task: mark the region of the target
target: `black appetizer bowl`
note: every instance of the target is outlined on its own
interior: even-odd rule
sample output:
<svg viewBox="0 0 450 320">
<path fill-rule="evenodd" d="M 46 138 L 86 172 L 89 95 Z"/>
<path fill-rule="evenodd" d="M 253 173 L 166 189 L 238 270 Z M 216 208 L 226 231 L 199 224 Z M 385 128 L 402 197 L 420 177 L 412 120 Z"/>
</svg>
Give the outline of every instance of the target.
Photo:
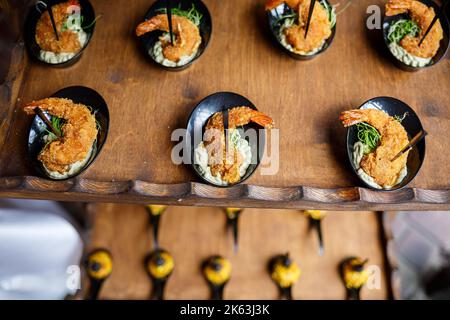
<svg viewBox="0 0 450 320">
<path fill-rule="evenodd" d="M 401 182 L 390 189 L 381 189 L 373 187 L 360 177 L 353 161 L 353 154 L 354 144 L 358 141 L 356 125 L 348 128 L 346 141 L 348 158 L 351 167 L 354 173 L 366 187 L 379 191 L 392 191 L 400 189 L 408 185 L 417 175 L 423 163 L 425 155 L 425 138 L 420 141 L 409 153 L 407 161 L 407 174 Z M 397 116 L 401 117 L 406 113 L 407 113 L 406 117 L 402 120 L 402 125 L 407 132 L 409 139 L 410 139 L 420 132 L 423 128 L 419 118 L 413 109 L 403 102 L 397 99 L 390 97 L 378 97 L 369 100 L 362 104 L 359 109 L 376 109 L 381 110 L 392 116 Z"/>
<path fill-rule="evenodd" d="M 409 65 L 402 61 L 396 58 L 389 48 L 390 42 L 388 38 L 389 32 L 391 25 L 399 20 L 404 19 L 409 19 L 409 14 L 399 14 L 394 16 L 388 16 L 384 15 L 382 30 L 385 47 L 394 65 L 404 71 L 413 72 L 421 70 L 435 65 L 442 60 L 445 56 L 449 48 L 449 43 L 450 29 L 449 20 L 445 14 L 441 16 L 439 20 L 441 24 L 443 31 L 443 39 L 441 40 L 439 49 L 436 54 L 428 65 L 420 67 L 421 66 L 413 66 Z M 439 10 L 439 6 L 434 2 L 430 0 L 418 0 L 425 4 L 429 7 L 433 7 L 436 14 Z"/>
<path fill-rule="evenodd" d="M 290 50 L 282 44 L 279 37 L 280 29 L 284 21 L 280 20 L 282 16 L 286 15 L 295 14 L 294 10 L 287 5 L 286 3 L 282 3 L 274 9 L 266 11 L 268 20 L 269 28 L 274 39 L 277 42 L 281 49 L 291 57 L 298 60 L 310 60 L 316 57 L 327 50 L 331 45 L 334 39 L 336 31 L 336 25 L 333 26 L 331 35 L 325 42 L 323 46 L 320 50 L 313 54 L 308 55 L 304 55 L 296 53 Z M 326 0 L 321 0 L 318 2 L 325 3 L 331 8 L 331 4 Z"/>
<path fill-rule="evenodd" d="M 38 159 L 39 154 L 46 144 L 45 137 L 48 133 L 47 125 L 36 115 L 32 121 L 28 136 L 27 151 L 33 168 L 43 177 L 53 180 L 66 180 L 74 177 L 80 174 L 88 168 L 93 163 L 100 152 L 107 138 L 110 118 L 107 104 L 100 94 L 90 88 L 79 86 L 72 86 L 60 90 L 51 96 L 70 99 L 76 103 L 80 103 L 90 107 L 95 115 L 96 120 L 99 128 L 97 138 L 94 143 L 91 156 L 83 167 L 75 173 L 67 177 L 61 179 L 52 177 L 47 172 L 42 164 Z M 50 115 L 44 111 L 44 113 L 48 118 Z"/>
<path fill-rule="evenodd" d="M 47 10 L 37 2 L 34 6 L 30 8 L 25 22 L 24 37 L 27 49 L 30 55 L 34 60 L 53 67 L 67 67 L 72 65 L 78 61 L 89 44 L 94 32 L 95 26 L 95 20 L 96 18 L 94 10 L 91 4 L 88 0 L 78 0 L 81 7 L 82 26 L 89 26 L 83 29 L 87 35 L 86 43 L 73 57 L 64 62 L 54 63 L 47 62 L 41 59 L 40 55 L 41 49 L 36 41 L 36 28 L 38 21 L 43 13 Z M 50 7 L 67 1 L 69 0 L 47 0 L 46 2 Z"/>
<path fill-rule="evenodd" d="M 167 70 L 174 71 L 180 71 L 190 66 L 203 54 L 207 47 L 212 33 L 212 21 L 211 16 L 205 4 L 200 0 L 171 0 L 172 10 L 175 8 L 185 11 L 189 11 L 194 6 L 197 11 L 202 15 L 199 26 L 200 34 L 202 41 L 194 58 L 186 64 L 179 66 L 166 66 L 159 62 L 157 60 L 153 52 L 153 49 L 163 32 L 158 30 L 147 33 L 139 37 L 145 54 L 147 56 L 157 65 Z M 157 15 L 165 12 L 167 2 L 164 0 L 156 0 L 145 15 L 144 20 L 148 20 Z M 172 13 L 173 18 L 174 13 Z"/>
<path fill-rule="evenodd" d="M 202 175 L 201 170 L 195 159 L 195 149 L 203 140 L 206 125 L 211 116 L 218 112 L 222 112 L 226 109 L 242 106 L 246 106 L 251 108 L 257 110 L 253 103 L 246 98 L 238 94 L 230 92 L 217 92 L 205 98 L 195 107 L 190 116 L 188 121 L 185 141 L 186 143 L 185 150 L 190 153 L 190 163 L 194 171 L 202 181 L 208 184 L 219 187 L 229 187 L 243 182 L 253 175 L 260 163 L 263 156 L 266 136 L 265 130 L 259 130 L 263 128 L 253 122 L 243 126 L 242 131 L 247 132 L 253 131 L 256 132 L 256 139 L 251 139 L 241 134 L 248 141 L 251 148 L 252 156 L 252 160 L 244 176 L 237 182 L 233 184 L 221 185 L 207 179 Z"/>
</svg>

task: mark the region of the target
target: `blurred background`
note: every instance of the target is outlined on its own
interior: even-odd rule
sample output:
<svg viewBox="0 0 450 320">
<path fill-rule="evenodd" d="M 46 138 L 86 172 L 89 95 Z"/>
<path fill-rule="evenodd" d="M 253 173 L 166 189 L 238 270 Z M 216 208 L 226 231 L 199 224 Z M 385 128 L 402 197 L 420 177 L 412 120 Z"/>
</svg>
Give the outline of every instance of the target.
<svg viewBox="0 0 450 320">
<path fill-rule="evenodd" d="M 361 299 L 450 299 L 450 215 L 445 212 L 321 212 L 320 221 L 324 249 L 321 256 L 316 225 L 304 212 L 294 210 L 242 209 L 237 222 L 238 232 L 236 249 L 226 214 L 222 208 L 174 207 L 162 207 L 158 230 L 159 247 L 169 251 L 174 260 L 174 269 L 165 289 L 165 299 L 209 299 L 210 292 L 200 267 L 203 260 L 212 255 L 220 255 L 231 261 L 232 273 L 224 291 L 224 299 L 279 299 L 279 292 L 267 269 L 268 260 L 275 255 L 289 253 L 302 272 L 292 289 L 293 299 L 346 299 L 346 289 L 339 273 L 339 264 L 348 257 L 357 256 L 368 260 L 365 266 L 372 277 L 361 290 Z M 84 262 L 88 253 L 100 248 L 107 250 L 112 257 L 112 274 L 102 283 L 97 299 L 149 299 L 152 288 L 152 282 L 146 271 L 145 258 L 155 247 L 153 228 L 155 223 L 148 207 L 135 205 L 62 203 L 44 201 L 2 199 L 0 205 L 0 299 L 85 299 L 92 285 L 87 276 Z M 74 281 L 80 275 L 80 284 Z"/>
</svg>

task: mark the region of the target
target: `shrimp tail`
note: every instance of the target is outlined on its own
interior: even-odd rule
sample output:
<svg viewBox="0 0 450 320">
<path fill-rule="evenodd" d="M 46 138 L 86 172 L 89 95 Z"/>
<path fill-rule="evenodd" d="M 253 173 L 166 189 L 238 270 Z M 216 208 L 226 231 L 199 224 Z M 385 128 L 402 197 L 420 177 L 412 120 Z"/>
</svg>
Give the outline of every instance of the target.
<svg viewBox="0 0 450 320">
<path fill-rule="evenodd" d="M 35 109 L 38 107 L 44 107 L 45 109 L 46 103 L 41 100 L 37 101 L 33 101 L 23 106 L 23 108 L 24 112 L 28 115 L 32 115 L 35 114 Z"/>
<path fill-rule="evenodd" d="M 347 127 L 366 121 L 366 117 L 365 113 L 360 110 L 348 110 L 350 111 L 345 111 L 341 113 L 339 119 L 345 127 Z"/>
<path fill-rule="evenodd" d="M 266 128 L 273 128 L 274 123 L 272 118 L 268 116 L 261 112 L 257 112 L 254 116 L 251 117 L 251 121 L 257 124 Z"/>
<path fill-rule="evenodd" d="M 137 36 L 141 36 L 149 32 L 156 30 L 157 27 L 153 20 L 146 20 L 138 25 L 136 29 L 136 34 Z"/>
</svg>

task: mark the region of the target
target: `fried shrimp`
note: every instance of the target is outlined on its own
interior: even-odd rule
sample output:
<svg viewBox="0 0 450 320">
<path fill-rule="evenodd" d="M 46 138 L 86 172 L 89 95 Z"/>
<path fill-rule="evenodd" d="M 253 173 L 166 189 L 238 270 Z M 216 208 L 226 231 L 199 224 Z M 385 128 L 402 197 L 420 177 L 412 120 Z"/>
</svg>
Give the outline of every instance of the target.
<svg viewBox="0 0 450 320">
<path fill-rule="evenodd" d="M 412 20 L 416 22 L 420 29 L 419 34 L 415 37 L 407 35 L 400 40 L 400 44 L 406 51 L 415 56 L 423 58 L 431 58 L 435 56 L 440 46 L 440 42 L 443 38 L 443 30 L 440 21 L 438 20 L 422 43 L 419 48 L 419 43 L 435 16 L 434 9 L 416 0 L 389 0 L 386 6 L 386 16 L 392 16 L 407 13 L 409 14 Z"/>
<path fill-rule="evenodd" d="M 188 18 L 176 15 L 172 15 L 172 22 L 174 35 L 175 37 L 173 47 L 170 41 L 165 37 L 159 37 L 163 47 L 163 56 L 169 60 L 176 62 L 180 61 L 182 57 L 193 55 L 197 50 L 201 42 L 201 38 L 199 28 L 190 20 Z M 168 19 L 166 14 L 159 14 L 139 24 L 136 29 L 136 35 L 141 36 L 146 33 L 158 30 L 169 32 L 169 28 Z"/>
<path fill-rule="evenodd" d="M 406 152 L 394 161 L 391 161 L 409 142 L 407 133 L 401 123 L 383 111 L 375 109 L 356 109 L 342 112 L 340 116 L 341 121 L 345 127 L 351 126 L 361 122 L 365 122 L 374 127 L 380 133 L 381 137 L 380 143 L 376 149 L 372 152 L 363 156 L 360 165 L 363 170 L 377 182 L 377 184 L 383 187 L 391 187 L 395 185 L 403 168 L 405 168 L 409 152 Z"/>
<path fill-rule="evenodd" d="M 310 52 L 322 46 L 325 40 L 331 36 L 331 23 L 328 16 L 328 13 L 320 2 L 316 1 L 307 36 L 305 37 L 306 27 L 311 0 L 300 0 L 298 7 L 298 24 L 293 25 L 285 29 L 284 32 L 287 41 L 296 51 L 303 52 Z"/>
<path fill-rule="evenodd" d="M 277 7 L 281 4 L 284 3 L 287 5 L 291 8 L 297 10 L 297 9 L 299 5 L 302 0 L 269 0 L 266 2 L 265 9 L 267 10 L 271 10 Z"/>
<path fill-rule="evenodd" d="M 38 156 L 38 158 L 49 171 L 56 171 L 62 174 L 68 171 L 70 165 L 83 160 L 87 157 L 90 152 L 98 132 L 95 117 L 91 112 L 88 107 L 82 104 L 75 104 L 71 99 L 57 98 L 48 98 L 37 101 L 34 101 L 24 106 L 24 111 L 28 114 L 34 114 L 34 110 L 37 106 L 44 111 L 65 121 L 62 127 L 62 136 L 47 144 L 42 150 Z"/>
<path fill-rule="evenodd" d="M 64 27 L 66 24 L 69 16 L 76 7 L 80 8 L 79 2 L 75 0 L 71 0 L 63 3 L 57 4 L 51 7 L 58 33 L 59 40 L 56 38 L 48 11 L 45 11 L 40 17 L 36 26 L 36 32 L 35 36 L 36 42 L 42 50 L 57 53 L 75 53 L 79 51 L 82 46 L 80 42 L 78 34 L 72 30 Z"/>
<path fill-rule="evenodd" d="M 220 174 L 223 180 L 229 183 L 234 183 L 240 180 L 239 168 L 242 163 L 242 156 L 230 142 L 227 153 L 225 146 L 225 139 L 223 119 L 223 114 L 219 112 L 213 115 L 209 120 L 205 129 L 205 146 L 209 156 L 208 160 L 213 176 Z M 273 120 L 268 116 L 256 110 L 246 107 L 236 107 L 228 110 L 228 129 L 235 129 L 236 127 L 245 125 L 251 122 L 256 123 L 266 128 L 273 128 Z"/>
</svg>

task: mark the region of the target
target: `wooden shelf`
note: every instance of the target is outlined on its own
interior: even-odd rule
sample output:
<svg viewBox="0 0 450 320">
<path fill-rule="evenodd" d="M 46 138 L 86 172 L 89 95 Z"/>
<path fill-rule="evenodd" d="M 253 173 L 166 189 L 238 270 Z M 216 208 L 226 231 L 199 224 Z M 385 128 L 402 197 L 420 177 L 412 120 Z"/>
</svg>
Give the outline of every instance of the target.
<svg viewBox="0 0 450 320">
<path fill-rule="evenodd" d="M 143 17 L 151 2 L 147 0 L 128 1 L 118 0 L 113 4 L 92 0 L 95 11 L 103 17 L 98 21 L 93 39 L 78 63 L 66 69 L 52 68 L 29 62 L 18 32 L 18 41 L 7 50 L 10 58 L 4 60 L 10 67 L 1 87 L 0 142 L 0 196 L 43 199 L 141 203 L 154 202 L 171 204 L 220 206 L 230 204 L 243 207 L 320 208 L 343 210 L 367 210 L 450 209 L 450 178 L 448 167 L 450 152 L 443 141 L 450 127 L 450 96 L 445 93 L 450 84 L 450 59 L 444 59 L 438 66 L 416 73 L 406 73 L 394 67 L 382 51 L 380 30 L 368 31 L 365 26 L 367 5 L 382 4 L 386 1 L 353 1 L 348 8 L 338 16 L 337 33 L 332 47 L 320 57 L 309 62 L 296 61 L 281 52 L 270 39 L 265 22 L 262 0 L 221 1 L 205 0 L 213 19 L 212 39 L 205 53 L 193 66 L 182 72 L 167 72 L 150 63 L 141 52 L 132 30 Z M 247 97 L 262 111 L 272 116 L 280 132 L 280 164 L 278 174 L 271 176 L 261 175 L 260 169 L 243 185 L 224 190 L 198 184 L 188 165 L 173 165 L 170 151 L 175 144 L 169 139 L 173 129 L 185 127 L 192 108 L 204 97 L 218 91 L 234 91 Z M 53 182 L 34 177 L 26 155 L 26 136 L 31 120 L 21 112 L 20 107 L 24 102 L 49 96 L 60 89 L 72 85 L 84 85 L 96 90 L 108 101 L 111 117 L 109 136 L 101 153 L 94 164 L 79 178 L 64 182 Z M 382 95 L 396 97 L 411 105 L 417 112 L 429 134 L 425 161 L 420 172 L 409 188 L 395 192 L 376 192 L 358 187 L 360 183 L 348 167 L 345 147 L 345 130 L 338 121 L 339 111 L 357 107 L 369 98 Z M 24 16 L 20 8 L 15 8 L 11 16 Z M 21 24 L 15 20 L 11 24 L 17 32 Z"/>
</svg>

